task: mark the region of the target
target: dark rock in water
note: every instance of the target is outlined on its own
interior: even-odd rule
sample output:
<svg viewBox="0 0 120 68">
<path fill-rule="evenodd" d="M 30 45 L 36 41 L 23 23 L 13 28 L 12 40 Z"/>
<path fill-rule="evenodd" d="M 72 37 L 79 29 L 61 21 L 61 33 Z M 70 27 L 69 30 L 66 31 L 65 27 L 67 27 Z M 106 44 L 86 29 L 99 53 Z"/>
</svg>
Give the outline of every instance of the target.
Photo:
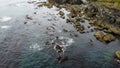
<svg viewBox="0 0 120 68">
<path fill-rule="evenodd" d="M 30 20 L 34 20 L 28 15 L 26 15 L 26 18 Z"/>
<path fill-rule="evenodd" d="M 63 11 L 59 11 L 59 15 L 64 16 L 64 12 Z"/>
<path fill-rule="evenodd" d="M 51 2 L 55 2 L 61 4 L 69 3 L 70 4 L 83 4 L 83 1 L 81 0 L 48 0 Z"/>
<path fill-rule="evenodd" d="M 57 61 L 60 63 L 64 62 L 68 60 L 68 57 L 66 56 L 64 57 L 59 57 L 58 56 Z"/>
<path fill-rule="evenodd" d="M 27 24 L 27 22 L 24 22 L 24 24 Z"/>
</svg>

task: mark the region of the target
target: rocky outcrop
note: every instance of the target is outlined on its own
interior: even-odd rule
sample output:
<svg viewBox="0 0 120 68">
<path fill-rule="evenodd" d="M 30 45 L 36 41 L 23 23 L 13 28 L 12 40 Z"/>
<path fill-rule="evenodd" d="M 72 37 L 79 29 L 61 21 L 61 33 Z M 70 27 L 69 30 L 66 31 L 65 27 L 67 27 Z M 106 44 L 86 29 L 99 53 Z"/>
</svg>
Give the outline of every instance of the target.
<svg viewBox="0 0 120 68">
<path fill-rule="evenodd" d="M 96 32 L 94 35 L 96 38 L 97 39 L 103 42 L 108 43 L 115 40 L 116 39 L 115 36 L 114 36 L 111 34 L 105 34 L 102 32 Z"/>
<path fill-rule="evenodd" d="M 100 18 L 107 22 L 111 24 L 113 24 L 119 27 L 120 27 L 120 10 L 118 9 L 112 8 L 102 5 L 101 5 L 98 3 L 91 3 L 89 4 L 88 4 L 84 11 L 86 14 L 87 12 L 87 16 L 93 18 Z"/>
</svg>

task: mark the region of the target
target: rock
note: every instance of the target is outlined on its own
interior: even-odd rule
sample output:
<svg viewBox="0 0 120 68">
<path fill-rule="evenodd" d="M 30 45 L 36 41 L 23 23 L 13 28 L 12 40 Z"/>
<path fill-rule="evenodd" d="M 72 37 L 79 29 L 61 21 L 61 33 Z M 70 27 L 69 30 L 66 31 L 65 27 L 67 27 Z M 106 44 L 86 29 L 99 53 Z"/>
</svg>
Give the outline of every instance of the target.
<svg viewBox="0 0 120 68">
<path fill-rule="evenodd" d="M 63 11 L 59 11 L 59 15 L 64 16 L 64 12 Z"/>
<path fill-rule="evenodd" d="M 81 0 L 47 0 L 50 2 L 55 2 L 61 4 L 67 4 L 65 3 L 72 4 L 82 4 L 84 2 Z"/>
<path fill-rule="evenodd" d="M 102 32 L 96 32 L 94 35 L 97 39 L 103 42 L 108 43 L 115 40 L 117 38 L 111 34 L 105 34 Z"/>
<path fill-rule="evenodd" d="M 91 26 L 86 26 L 89 28 L 91 28 Z"/>
<path fill-rule="evenodd" d="M 102 41 L 104 36 L 104 33 L 102 32 L 97 32 L 93 35 L 99 40 Z"/>
<path fill-rule="evenodd" d="M 24 22 L 24 24 L 27 24 L 27 22 Z"/>
<path fill-rule="evenodd" d="M 107 43 L 108 43 L 115 40 L 116 38 L 111 34 L 106 34 L 105 36 L 104 34 L 103 40 Z"/>
<path fill-rule="evenodd" d="M 94 29 L 89 30 L 92 32 L 94 32 Z"/>
<path fill-rule="evenodd" d="M 72 21 L 70 19 L 66 19 L 66 23 L 68 23 Z"/>
<path fill-rule="evenodd" d="M 68 60 L 68 57 L 66 56 L 64 57 L 62 57 L 58 58 L 58 62 L 60 63 L 64 62 Z"/>
<path fill-rule="evenodd" d="M 120 59 L 120 50 L 119 50 L 115 52 L 116 57 L 119 59 Z"/>
<path fill-rule="evenodd" d="M 26 15 L 26 18 L 30 20 L 34 20 L 28 15 Z"/>
<path fill-rule="evenodd" d="M 37 14 L 37 12 L 34 12 L 34 14 Z"/>
<path fill-rule="evenodd" d="M 64 32 L 71 32 L 67 29 L 63 29 Z"/>
</svg>

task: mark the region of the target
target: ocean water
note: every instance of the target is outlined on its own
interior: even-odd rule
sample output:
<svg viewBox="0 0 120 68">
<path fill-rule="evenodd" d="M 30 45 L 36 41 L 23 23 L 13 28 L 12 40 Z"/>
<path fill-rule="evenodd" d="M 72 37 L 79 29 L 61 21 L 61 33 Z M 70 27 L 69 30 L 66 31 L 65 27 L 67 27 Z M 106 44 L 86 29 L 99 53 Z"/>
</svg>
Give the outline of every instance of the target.
<svg viewBox="0 0 120 68">
<path fill-rule="evenodd" d="M 64 8 L 60 9 L 54 6 L 52 8 L 48 8 L 44 6 L 42 7 L 38 7 L 37 8 L 36 3 L 29 4 L 28 2 L 33 1 L 31 0 L 0 0 L 0 8 L 1 6 L 0 13 L 0 68 L 119 68 L 120 64 L 116 62 L 114 53 L 116 52 L 114 51 L 120 50 L 120 40 L 116 40 L 108 44 L 103 43 L 99 41 L 93 36 L 94 32 L 91 32 L 83 34 L 79 33 L 71 24 L 67 23 L 66 22 L 67 14 L 71 13 Z M 54 50 L 54 45 L 51 44 L 51 42 L 54 42 L 55 37 L 59 37 L 59 42 L 66 47 L 65 54 L 64 52 L 63 56 L 68 56 L 68 60 L 64 62 L 60 63 L 57 62 L 56 59 L 58 55 Z M 80 23 L 85 26 L 85 31 L 89 31 L 91 30 L 86 27 L 89 25 L 89 21 L 85 21 L 85 23 Z M 65 19 L 61 18 L 59 14 L 58 16 L 59 11 L 63 11 L 65 14 Z M 90 42 L 91 38 L 93 40 L 93 44 L 92 46 Z M 36 0 L 42 2 L 47 1 L 45 0 Z M 26 18 L 26 16 L 30 17 L 32 20 Z M 65 32 L 64 29 L 68 30 L 70 32 Z M 73 36 L 77 34 L 77 37 Z"/>
</svg>

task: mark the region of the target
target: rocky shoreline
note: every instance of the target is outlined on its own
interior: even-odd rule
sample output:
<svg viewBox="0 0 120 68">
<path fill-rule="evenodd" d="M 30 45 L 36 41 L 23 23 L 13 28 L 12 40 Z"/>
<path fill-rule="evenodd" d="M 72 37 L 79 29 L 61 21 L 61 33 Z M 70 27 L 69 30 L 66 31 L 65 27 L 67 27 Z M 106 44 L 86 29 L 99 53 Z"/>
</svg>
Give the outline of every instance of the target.
<svg viewBox="0 0 120 68">
<path fill-rule="evenodd" d="M 88 33 L 88 31 L 84 31 L 84 26 L 79 23 L 80 22 L 84 23 L 85 20 L 88 20 L 90 25 L 92 25 L 87 27 L 90 28 L 93 26 L 96 28 L 92 29 L 91 30 L 92 33 L 94 30 L 94 35 L 96 38 L 98 40 L 105 43 L 110 43 L 110 42 L 115 40 L 116 38 L 116 36 L 120 36 L 120 9 L 116 8 L 112 8 L 98 2 L 95 1 L 97 0 L 86 2 L 84 1 L 86 0 L 48 0 L 49 2 L 44 3 L 41 5 L 39 6 L 43 6 L 42 5 L 49 7 L 47 8 L 51 8 L 53 5 L 60 8 L 66 8 L 69 12 L 70 10 L 70 14 L 68 14 L 68 19 L 66 19 L 66 23 L 69 23 L 73 25 L 77 30 L 78 31 L 81 33 Z M 63 19 L 64 17 L 64 12 L 60 11 L 59 14 Z M 119 55 L 120 55 L 118 50 L 115 54 L 118 57 L 116 58 L 120 58 Z"/>
<path fill-rule="evenodd" d="M 83 19 L 88 19 L 86 20 L 90 21 L 90 24 L 95 26 L 98 30 L 101 30 L 107 33 L 118 35 L 120 35 L 120 10 L 116 8 L 112 8 L 99 3 L 100 2 L 90 2 L 86 3 L 80 0 L 73 0 L 69 2 L 69 0 L 61 0 L 63 1 L 55 0 L 50 0 L 49 4 L 51 3 L 58 7 L 62 8 L 66 8 L 67 9 L 71 12 L 68 16 L 69 16 L 69 19 L 67 19 L 67 22 L 72 22 L 73 24 L 78 30 L 83 31 L 84 29 L 84 27 L 79 24 L 78 26 L 78 22 L 82 20 L 83 22 Z M 83 16 L 85 17 L 82 17 Z"/>
</svg>

